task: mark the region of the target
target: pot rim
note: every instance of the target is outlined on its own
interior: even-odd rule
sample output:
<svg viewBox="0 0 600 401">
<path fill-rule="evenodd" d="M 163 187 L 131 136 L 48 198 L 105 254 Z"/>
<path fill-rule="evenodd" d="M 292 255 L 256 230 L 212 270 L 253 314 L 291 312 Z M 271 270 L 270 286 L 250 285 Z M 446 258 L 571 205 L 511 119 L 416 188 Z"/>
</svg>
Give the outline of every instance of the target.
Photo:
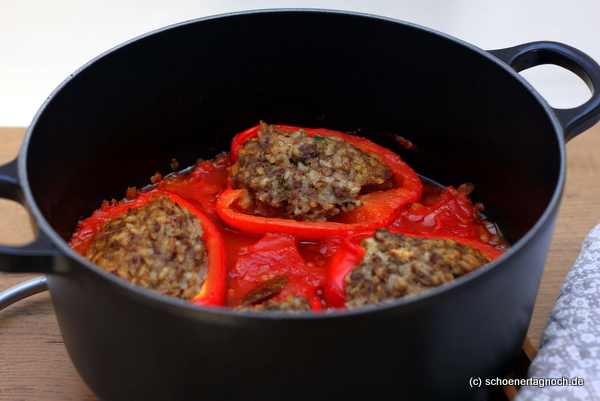
<svg viewBox="0 0 600 401">
<path fill-rule="evenodd" d="M 308 320 L 338 318 L 367 314 L 394 308 L 405 308 L 420 307 L 457 290 L 471 282 L 475 282 L 510 260 L 551 222 L 551 216 L 560 203 L 565 180 L 566 158 L 564 130 L 554 110 L 532 85 L 510 66 L 488 52 L 474 45 L 442 32 L 413 23 L 393 18 L 360 12 L 330 9 L 310 8 L 267 8 L 224 13 L 187 20 L 153 30 L 126 41 L 100 54 L 86 63 L 74 72 L 52 91 L 35 115 L 27 130 L 17 158 L 18 177 L 28 208 L 40 230 L 60 252 L 60 256 L 55 258 L 55 264 L 63 267 L 50 274 L 70 275 L 67 259 L 77 262 L 103 280 L 115 285 L 117 289 L 158 308 L 169 308 L 174 312 L 186 315 L 190 314 L 197 316 L 211 314 L 261 321 L 276 320 Z M 194 305 L 183 300 L 159 294 L 153 291 L 132 285 L 128 282 L 106 272 L 71 249 L 66 241 L 62 239 L 43 216 L 34 198 L 29 185 L 27 170 L 27 152 L 38 121 L 48 105 L 60 91 L 82 72 L 106 56 L 133 43 L 169 30 L 214 19 L 233 18 L 244 15 L 273 13 L 317 13 L 353 16 L 396 23 L 435 35 L 472 50 L 502 68 L 528 89 L 543 108 L 551 122 L 558 140 L 560 159 L 558 178 L 554 192 L 544 211 L 527 233 L 508 249 L 505 254 L 483 267 L 443 285 L 412 296 L 400 298 L 351 310 L 337 310 L 333 312 L 292 314 L 288 313 L 273 313 L 273 311 L 244 312 L 236 311 L 229 307 L 209 307 Z"/>
</svg>

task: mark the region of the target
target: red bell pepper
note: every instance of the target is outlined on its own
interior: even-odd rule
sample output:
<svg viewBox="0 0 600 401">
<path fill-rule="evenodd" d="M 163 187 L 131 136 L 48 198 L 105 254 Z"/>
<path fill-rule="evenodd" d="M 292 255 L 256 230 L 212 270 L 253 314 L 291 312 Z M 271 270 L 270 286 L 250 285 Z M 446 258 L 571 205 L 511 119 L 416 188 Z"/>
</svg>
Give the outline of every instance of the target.
<svg viewBox="0 0 600 401">
<path fill-rule="evenodd" d="M 231 163 L 228 154 L 221 154 L 213 160 L 207 160 L 198 162 L 194 168 L 186 174 L 182 174 L 173 176 L 167 176 L 157 184 L 157 188 L 167 190 L 178 194 L 187 200 L 201 207 L 203 211 L 211 217 L 216 217 L 215 203 L 218 195 L 224 187 L 227 179 L 228 169 Z"/>
<path fill-rule="evenodd" d="M 146 192 L 141 192 L 132 200 L 120 203 L 115 201 L 111 202 L 104 201 L 101 208 L 97 210 L 89 217 L 81 221 L 69 244 L 78 253 L 84 255 L 87 249 L 93 242 L 96 235 L 107 222 L 119 216 L 130 209 L 142 206 L 154 195 L 163 194 L 181 207 L 185 207 L 199 220 L 203 230 L 203 238 L 208 258 L 208 273 L 199 293 L 192 298 L 191 303 L 206 305 L 222 306 L 226 305 L 227 278 L 225 245 L 217 228 L 205 213 L 180 196 L 172 192 L 159 189 L 154 189 Z"/>
<path fill-rule="evenodd" d="M 325 277 L 326 268 L 312 265 L 306 262 L 299 252 L 296 242 L 296 238 L 292 235 L 281 233 L 268 233 L 259 241 L 255 244 L 241 248 L 238 252 L 238 260 L 230 270 L 230 298 L 229 303 L 235 305 L 252 291 L 263 283 L 276 278 L 286 278 L 283 288 L 274 295 L 272 299 L 284 301 L 289 293 L 298 296 L 306 296 L 313 310 L 322 310 L 321 298 L 319 294 Z"/>
<path fill-rule="evenodd" d="M 360 263 L 365 254 L 365 250 L 361 245 L 362 239 L 373 236 L 373 230 L 352 235 L 344 238 L 337 251 L 333 256 L 327 269 L 323 293 L 325 301 L 330 307 L 343 308 L 346 302 L 345 279 L 352 269 Z M 403 233 L 406 235 L 430 238 L 437 238 L 452 239 L 460 243 L 471 246 L 477 249 L 486 257 L 491 261 L 501 256 L 504 253 L 490 245 L 475 240 L 458 237 L 439 235 L 428 233 Z M 394 233 L 402 232 L 398 230 L 388 230 Z"/>
<path fill-rule="evenodd" d="M 405 233 L 413 233 L 428 232 L 443 236 L 448 236 L 468 238 L 498 245 L 503 243 L 502 239 L 498 234 L 489 231 L 480 213 L 482 206 L 473 204 L 468 195 L 472 189 L 472 185 L 464 184 L 457 189 L 450 186 L 443 189 L 437 188 L 432 191 L 428 190 L 421 200 L 413 203 L 408 207 L 402 210 L 388 228 L 400 230 Z"/>
<path fill-rule="evenodd" d="M 321 129 L 303 128 L 309 136 L 320 135 L 337 136 L 352 144 L 365 152 L 375 155 L 392 170 L 392 189 L 381 191 L 377 191 L 360 195 L 359 199 L 363 202 L 363 206 L 351 212 L 343 212 L 326 222 L 304 222 L 288 219 L 269 217 L 264 217 L 246 213 L 238 204 L 244 190 L 228 188 L 217 199 L 217 211 L 222 220 L 232 227 L 254 234 L 263 234 L 274 231 L 292 234 L 301 239 L 318 239 L 334 236 L 338 236 L 361 230 L 386 226 L 393 221 L 398 214 L 401 207 L 417 200 L 421 197 L 422 189 L 422 183 L 417 174 L 392 151 L 364 138 L 336 131 Z M 237 161 L 239 151 L 248 140 L 257 136 L 260 126 L 255 126 L 237 135 L 233 139 L 231 149 L 231 158 L 233 164 Z M 281 129 L 290 131 L 302 129 L 297 127 L 277 125 Z"/>
</svg>

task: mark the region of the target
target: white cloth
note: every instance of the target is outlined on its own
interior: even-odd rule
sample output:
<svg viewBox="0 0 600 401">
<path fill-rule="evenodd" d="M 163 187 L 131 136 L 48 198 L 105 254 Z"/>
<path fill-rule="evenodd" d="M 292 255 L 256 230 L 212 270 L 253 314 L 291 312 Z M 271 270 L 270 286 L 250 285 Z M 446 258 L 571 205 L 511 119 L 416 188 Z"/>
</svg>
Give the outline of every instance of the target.
<svg viewBox="0 0 600 401">
<path fill-rule="evenodd" d="M 550 385 L 522 386 L 514 401 L 525 401 L 600 400 L 600 224 L 588 234 L 583 243 L 580 255 L 567 275 L 542 337 L 540 348 L 529 369 L 528 376 L 534 378 L 567 379 L 567 385 L 555 386 Z M 583 378 L 583 385 L 572 385 L 572 381 L 579 382 Z"/>
</svg>

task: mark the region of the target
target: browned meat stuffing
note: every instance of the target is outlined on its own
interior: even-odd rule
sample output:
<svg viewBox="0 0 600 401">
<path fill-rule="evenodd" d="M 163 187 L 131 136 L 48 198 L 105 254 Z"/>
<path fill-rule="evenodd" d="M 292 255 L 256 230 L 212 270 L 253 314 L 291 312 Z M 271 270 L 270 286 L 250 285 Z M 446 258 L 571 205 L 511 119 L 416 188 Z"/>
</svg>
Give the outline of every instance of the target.
<svg viewBox="0 0 600 401">
<path fill-rule="evenodd" d="M 422 292 L 429 288 L 449 282 L 482 266 L 490 261 L 479 250 L 451 239 L 423 238 L 407 236 L 400 233 L 391 233 L 384 229 L 378 229 L 373 237 L 364 239 L 361 244 L 365 249 L 366 253 L 359 265 L 354 268 L 346 278 L 347 307 L 352 308 Z"/>
<path fill-rule="evenodd" d="M 366 153 L 349 143 L 337 137 L 316 135 L 310 138 L 304 130 L 292 131 L 285 131 L 273 126 L 262 123 L 257 138 L 249 140 L 239 152 L 239 159 L 232 169 L 234 185 L 238 188 L 244 188 L 247 196 L 244 203 L 253 205 L 257 214 L 267 217 L 276 217 L 315 222 L 326 221 L 342 211 L 351 211 L 363 205 L 358 197 L 364 189 L 370 187 L 381 188 L 388 184 L 392 173 L 389 167 L 382 163 L 377 156 Z"/>
<path fill-rule="evenodd" d="M 118 217 L 108 222 L 98 233 L 93 243 L 86 252 L 86 258 L 105 270 L 141 287 L 152 289 L 162 294 L 186 299 L 190 299 L 198 293 L 207 273 L 206 253 L 202 239 L 203 231 L 198 219 L 187 210 L 171 201 L 164 195 L 152 196 L 147 203 L 139 207 L 130 209 Z"/>
<path fill-rule="evenodd" d="M 303 296 L 297 296 L 289 293 L 285 300 L 268 299 L 255 304 L 240 306 L 236 308 L 236 310 L 243 311 L 250 311 L 254 312 L 267 310 L 271 311 L 294 312 L 310 312 L 312 309 L 307 297 Z"/>
<path fill-rule="evenodd" d="M 286 276 L 276 276 L 261 283 L 247 293 L 244 297 L 235 307 L 236 310 L 255 311 L 269 310 L 274 311 L 299 312 L 304 311 L 311 311 L 312 309 L 307 297 L 303 296 L 297 296 L 291 293 L 286 296 L 285 300 L 272 299 L 273 296 L 277 294 L 286 286 L 288 279 Z"/>
</svg>

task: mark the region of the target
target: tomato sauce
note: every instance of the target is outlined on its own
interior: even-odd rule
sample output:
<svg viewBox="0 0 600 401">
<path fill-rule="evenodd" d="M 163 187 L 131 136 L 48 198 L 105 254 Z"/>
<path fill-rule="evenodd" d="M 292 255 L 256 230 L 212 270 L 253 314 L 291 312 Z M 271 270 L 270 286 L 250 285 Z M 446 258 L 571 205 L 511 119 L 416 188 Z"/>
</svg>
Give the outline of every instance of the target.
<svg viewBox="0 0 600 401">
<path fill-rule="evenodd" d="M 222 235 L 226 247 L 227 283 L 227 305 L 233 307 L 240 304 L 246 295 L 263 283 L 285 276 L 286 280 L 283 288 L 272 295 L 272 299 L 283 300 L 290 294 L 307 297 L 313 310 L 318 310 L 329 307 L 323 299 L 323 285 L 330 260 L 342 242 L 343 235 L 310 238 L 310 229 L 302 227 L 287 231 L 258 234 L 231 227 L 221 219 L 217 211 L 217 198 L 229 188 L 229 174 L 233 159 L 229 153 L 224 153 L 211 160 L 198 161 L 193 167 L 163 177 L 157 173 L 152 177 L 150 186 L 144 190 L 156 188 L 176 193 L 206 214 Z M 396 210 L 395 217 L 387 222 L 385 227 L 407 233 L 428 233 L 477 241 L 490 245 L 501 251 L 506 251 L 507 245 L 493 224 L 486 220 L 482 214 L 483 205 L 473 204 L 468 195 L 473 189 L 472 185 L 462 185 L 457 188 L 450 187 L 444 188 L 423 179 L 423 188 L 421 198 Z M 74 236 L 74 247 L 79 253 L 91 241 L 92 235 L 84 236 L 80 234 Z M 131 187 L 126 194 L 127 203 L 136 198 L 138 191 Z M 116 204 L 105 202 L 104 207 Z"/>
<path fill-rule="evenodd" d="M 215 207 L 216 199 L 226 186 L 231 160 L 228 154 L 222 154 L 213 160 L 201 161 L 185 172 L 173 174 L 160 179 L 155 185 L 178 194 L 205 211 L 222 233 L 226 244 L 228 265 L 228 306 L 235 306 L 251 290 L 261 282 L 280 275 L 287 275 L 290 279 L 284 289 L 275 298 L 284 299 L 289 292 L 308 297 L 312 305 L 323 305 L 320 293 L 327 265 L 341 242 L 341 236 L 314 241 L 301 241 L 288 234 L 271 233 L 264 236 L 246 233 L 228 226 L 218 217 Z M 466 187 L 452 188 L 442 188 L 424 180 L 424 189 L 420 200 L 412 203 L 401 210 L 398 217 L 387 227 L 415 233 L 423 232 L 443 234 L 481 241 L 504 251 L 506 246 L 501 237 L 481 215 L 482 206 L 473 204 L 467 196 L 471 188 Z"/>
</svg>

